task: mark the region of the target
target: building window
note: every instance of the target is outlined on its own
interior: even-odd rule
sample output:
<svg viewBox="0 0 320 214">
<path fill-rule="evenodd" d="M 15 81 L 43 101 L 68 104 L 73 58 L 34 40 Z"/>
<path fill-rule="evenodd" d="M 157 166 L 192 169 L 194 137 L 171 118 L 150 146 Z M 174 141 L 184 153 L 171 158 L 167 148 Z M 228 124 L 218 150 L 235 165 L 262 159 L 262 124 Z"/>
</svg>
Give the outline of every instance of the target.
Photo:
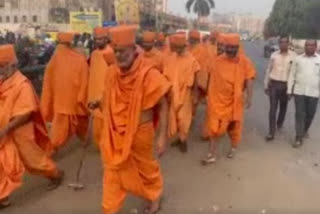
<svg viewBox="0 0 320 214">
<path fill-rule="evenodd" d="M 35 14 L 32 18 L 33 22 L 36 23 L 37 21 L 37 16 Z"/>
<path fill-rule="evenodd" d="M 18 17 L 16 16 L 14 16 L 14 23 L 18 23 Z"/>
<path fill-rule="evenodd" d="M 22 17 L 22 20 L 25 24 L 27 21 L 27 17 L 25 15 Z"/>
<path fill-rule="evenodd" d="M 9 23 L 10 21 L 10 16 L 6 16 L 6 22 Z"/>
<path fill-rule="evenodd" d="M 0 8 L 3 7 L 5 7 L 5 0 L 0 0 Z"/>
</svg>

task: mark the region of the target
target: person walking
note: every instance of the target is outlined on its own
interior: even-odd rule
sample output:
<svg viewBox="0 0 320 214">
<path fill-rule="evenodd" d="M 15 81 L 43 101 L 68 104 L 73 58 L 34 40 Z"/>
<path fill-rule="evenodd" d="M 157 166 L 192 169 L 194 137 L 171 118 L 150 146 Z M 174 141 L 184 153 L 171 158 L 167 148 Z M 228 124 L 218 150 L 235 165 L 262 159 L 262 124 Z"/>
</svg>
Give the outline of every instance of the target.
<svg viewBox="0 0 320 214">
<path fill-rule="evenodd" d="M 317 108 L 318 101 L 320 93 L 320 55 L 316 54 L 317 46 L 317 40 L 307 40 L 305 44 L 305 53 L 299 56 L 294 60 L 289 77 L 288 84 L 288 93 L 289 99 L 294 95 L 296 112 L 295 116 L 296 122 L 296 140 L 292 147 L 296 148 L 301 147 L 304 139 L 308 137 L 308 132 L 314 118 Z"/>
<path fill-rule="evenodd" d="M 289 50 L 289 36 L 282 36 L 279 40 L 279 44 L 280 50 L 273 53 L 272 55 L 266 72 L 264 84 L 265 86 L 265 92 L 269 97 L 270 102 L 269 119 L 269 132 L 266 138 L 267 143 L 274 140 L 276 129 L 280 130 L 284 123 L 287 110 L 288 99 L 287 94 L 287 82 L 290 68 L 296 55 L 294 52 Z M 278 117 L 276 115 L 279 110 Z"/>
</svg>

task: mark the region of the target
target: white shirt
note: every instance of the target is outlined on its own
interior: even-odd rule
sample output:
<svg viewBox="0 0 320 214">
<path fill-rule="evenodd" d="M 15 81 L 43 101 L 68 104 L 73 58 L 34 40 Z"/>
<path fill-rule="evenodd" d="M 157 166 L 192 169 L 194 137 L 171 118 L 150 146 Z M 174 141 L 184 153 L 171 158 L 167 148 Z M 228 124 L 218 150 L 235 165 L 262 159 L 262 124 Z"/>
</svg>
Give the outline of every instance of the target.
<svg viewBox="0 0 320 214">
<path fill-rule="evenodd" d="M 290 68 L 296 56 L 295 52 L 289 50 L 287 54 L 283 54 L 279 51 L 274 52 L 271 56 L 270 61 L 268 67 L 266 71 L 264 83 L 266 89 L 268 87 L 270 80 L 274 80 L 278 81 L 287 82 L 290 71 Z"/>
<path fill-rule="evenodd" d="M 303 95 L 313 97 L 319 97 L 320 93 L 320 55 L 316 54 L 313 56 L 309 57 L 305 54 L 299 56 L 294 60 L 290 73 L 288 83 L 288 94 Z"/>
</svg>

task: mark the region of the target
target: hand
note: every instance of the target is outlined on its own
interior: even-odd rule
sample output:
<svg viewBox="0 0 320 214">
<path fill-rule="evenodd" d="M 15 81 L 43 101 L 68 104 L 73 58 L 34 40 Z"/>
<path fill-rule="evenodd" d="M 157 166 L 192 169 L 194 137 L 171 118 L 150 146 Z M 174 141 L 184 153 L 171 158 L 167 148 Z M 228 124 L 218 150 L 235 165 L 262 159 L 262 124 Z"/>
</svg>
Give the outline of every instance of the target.
<svg viewBox="0 0 320 214">
<path fill-rule="evenodd" d="M 251 98 L 247 97 L 246 100 L 246 104 L 245 102 L 246 109 L 249 109 L 251 107 L 252 103 Z"/>
<path fill-rule="evenodd" d="M 7 127 L 6 127 L 0 130 L 0 139 L 6 136 L 7 135 L 9 131 Z"/>
<path fill-rule="evenodd" d="M 289 102 L 292 98 L 294 96 L 292 94 L 288 94 L 287 97 Z"/>
<path fill-rule="evenodd" d="M 158 157 L 161 158 L 163 156 L 167 149 L 167 139 L 166 141 L 165 137 L 160 137 L 156 145 L 157 145 L 157 148 L 156 149 Z"/>
<path fill-rule="evenodd" d="M 269 88 L 267 88 L 263 91 L 265 91 L 265 94 L 269 96 L 270 95 L 270 91 Z"/>
<path fill-rule="evenodd" d="M 94 110 L 100 106 L 100 102 L 98 101 L 92 101 L 94 102 L 90 102 L 88 105 L 88 106 L 90 110 Z"/>
</svg>

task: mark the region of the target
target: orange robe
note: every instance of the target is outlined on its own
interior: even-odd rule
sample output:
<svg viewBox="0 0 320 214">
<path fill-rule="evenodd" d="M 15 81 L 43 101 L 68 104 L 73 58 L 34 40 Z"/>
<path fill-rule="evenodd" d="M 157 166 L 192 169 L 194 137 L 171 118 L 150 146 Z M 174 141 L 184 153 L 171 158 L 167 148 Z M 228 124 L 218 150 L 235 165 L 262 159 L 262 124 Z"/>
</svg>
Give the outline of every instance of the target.
<svg viewBox="0 0 320 214">
<path fill-rule="evenodd" d="M 60 45 L 51 59 L 45 72 L 41 102 L 41 108 L 45 121 L 52 122 L 51 137 L 52 143 L 55 149 L 63 146 L 72 135 L 76 134 L 80 137 L 85 137 L 88 123 L 87 101 L 88 85 L 88 75 L 89 75 L 87 62 L 85 57 L 73 49 Z"/>
<path fill-rule="evenodd" d="M 102 101 L 102 99 L 104 88 L 106 72 L 107 72 L 109 66 L 105 60 L 103 55 L 105 54 L 109 54 L 114 57 L 113 61 L 115 58 L 114 53 L 112 48 L 108 45 L 105 49 L 101 50 L 96 50 L 92 53 L 90 61 L 89 83 L 88 102 L 88 103 L 96 101 Z M 93 125 L 93 129 L 95 143 L 98 144 L 100 141 L 101 134 L 103 123 L 103 118 L 102 114 L 101 109 L 96 109 L 93 114 L 94 118 Z"/>
<path fill-rule="evenodd" d="M 208 129 L 210 137 L 217 138 L 228 132 L 232 142 L 232 146 L 236 148 L 241 140 L 243 123 L 244 92 L 246 80 L 254 79 L 256 74 L 255 70 L 250 60 L 241 54 L 236 59 L 229 59 L 225 54 L 218 57 L 214 66 L 210 73 L 210 79 L 208 95 Z"/>
<path fill-rule="evenodd" d="M 215 45 L 213 45 L 209 42 L 205 43 L 203 45 L 206 51 L 206 67 L 208 75 L 208 78 L 209 78 L 210 74 L 210 72 L 215 64 L 215 62 L 218 56 L 217 50 L 217 46 Z M 202 133 L 202 137 L 204 140 L 208 140 L 209 138 L 209 132 L 207 126 L 208 110 L 208 106 L 206 109 L 206 113 L 205 120 L 203 124 Z M 208 88 L 209 79 L 207 78 L 206 88 Z M 209 92 L 207 91 L 206 91 L 207 93 Z"/>
<path fill-rule="evenodd" d="M 153 48 L 148 52 L 144 51 L 143 54 L 143 55 L 146 59 L 150 61 L 150 63 L 154 63 L 155 66 L 162 74 L 163 70 L 164 58 L 164 54 L 163 54 L 155 48 Z"/>
<path fill-rule="evenodd" d="M 189 50 L 191 54 L 192 54 L 199 64 L 200 66 L 200 70 L 197 74 L 196 78 L 197 82 L 200 92 L 199 97 L 195 97 L 197 105 L 200 100 L 200 99 L 205 97 L 208 80 L 208 70 L 207 65 L 209 60 L 208 58 L 209 56 L 205 46 L 201 44 L 199 44 L 194 47 L 191 47 L 190 45 Z M 210 59 L 210 62 L 212 62 L 212 59 Z"/>
<path fill-rule="evenodd" d="M 156 107 L 162 97 L 169 91 L 170 85 L 168 81 L 151 65 L 140 55 L 136 60 L 128 73 L 122 74 L 117 66 L 113 65 L 108 76 L 108 84 L 106 87 L 103 105 L 105 120 L 102 139 L 100 144 L 100 148 L 104 164 L 103 199 L 102 205 L 105 214 L 115 213 L 120 209 L 127 194 L 132 193 L 136 195 L 152 201 L 156 200 L 162 193 L 163 189 L 163 181 L 159 164 L 153 153 L 153 142 L 155 134 L 154 126 L 152 121 L 141 123 L 140 121 L 142 111 L 151 110 Z"/>
<path fill-rule="evenodd" d="M 59 172 L 54 162 L 49 158 L 49 154 L 51 151 L 51 144 L 49 140 L 45 124 L 39 110 L 39 101 L 29 80 L 18 71 L 2 83 L 0 83 L 0 130 L 4 128 L 14 117 L 27 114 L 32 112 L 31 121 L 11 132 L 2 138 L 0 138 L 0 200 L 10 195 L 14 190 L 22 185 L 24 172 L 26 170 L 33 174 L 39 175 L 48 178 L 55 178 L 59 176 Z"/>
<path fill-rule="evenodd" d="M 178 56 L 177 54 L 173 54 L 167 58 L 167 61 L 164 67 L 164 74 L 171 83 L 172 84 L 172 88 L 169 94 L 169 118 L 168 137 L 174 137 L 178 132 L 181 138 L 187 138 L 191 124 L 192 120 L 193 106 L 193 98 L 192 93 L 195 82 L 196 74 L 200 69 L 200 65 L 192 55 L 188 51 L 182 56 Z"/>
</svg>

